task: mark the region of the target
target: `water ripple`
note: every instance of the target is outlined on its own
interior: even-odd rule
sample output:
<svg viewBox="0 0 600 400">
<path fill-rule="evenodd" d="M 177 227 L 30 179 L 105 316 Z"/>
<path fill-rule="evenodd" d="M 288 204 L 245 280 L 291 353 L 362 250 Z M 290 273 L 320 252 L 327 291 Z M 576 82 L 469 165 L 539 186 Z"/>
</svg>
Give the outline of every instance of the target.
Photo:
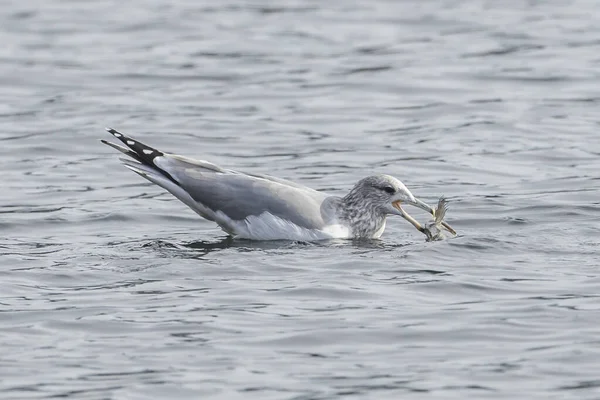
<svg viewBox="0 0 600 400">
<path fill-rule="evenodd" d="M 174 398 L 340 399 L 345 398 L 475 398 L 580 399 L 597 397 L 598 343 L 598 197 L 597 48 L 598 15 L 591 0 L 531 2 L 516 8 L 485 1 L 327 2 L 257 1 L 212 3 L 151 1 L 116 4 L 102 0 L 82 2 L 7 2 L 0 17 L 3 45 L 0 51 L 0 172 L 0 306 L 2 398 Z M 381 240 L 312 243 L 235 241 L 164 192 L 119 166 L 114 154 L 99 144 L 104 125 L 119 127 L 164 150 L 210 160 L 230 168 L 285 177 L 334 194 L 344 194 L 358 178 L 377 171 L 400 177 L 415 195 L 433 204 L 442 193 L 452 202 L 447 220 L 460 232 L 455 239 L 430 243 L 399 218 L 391 218 Z M 415 217 L 424 222 L 429 217 L 414 209 Z"/>
</svg>

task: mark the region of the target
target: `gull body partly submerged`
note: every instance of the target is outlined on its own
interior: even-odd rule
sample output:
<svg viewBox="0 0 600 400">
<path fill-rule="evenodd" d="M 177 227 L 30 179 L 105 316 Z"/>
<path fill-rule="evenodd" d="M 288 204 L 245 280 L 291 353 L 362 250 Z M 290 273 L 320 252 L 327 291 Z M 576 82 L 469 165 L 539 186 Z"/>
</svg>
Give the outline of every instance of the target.
<svg viewBox="0 0 600 400">
<path fill-rule="evenodd" d="M 129 157 L 120 159 L 126 167 L 168 191 L 201 216 L 216 223 L 227 233 L 237 238 L 257 240 L 276 240 L 281 239 L 311 241 L 338 238 L 342 239 L 357 238 L 379 238 L 384 231 L 387 215 L 399 215 L 406 219 L 411 218 L 400 206 L 406 204 L 418 207 L 434 215 L 433 208 L 417 198 L 397 179 L 388 175 L 369 176 L 359 181 L 345 197 L 329 195 L 290 181 L 265 175 L 249 174 L 222 168 L 209 162 L 162 152 L 137 141 L 113 129 L 107 128 L 108 132 L 128 147 L 101 140 Z M 443 222 L 444 227 L 451 229 L 447 224 Z"/>
</svg>

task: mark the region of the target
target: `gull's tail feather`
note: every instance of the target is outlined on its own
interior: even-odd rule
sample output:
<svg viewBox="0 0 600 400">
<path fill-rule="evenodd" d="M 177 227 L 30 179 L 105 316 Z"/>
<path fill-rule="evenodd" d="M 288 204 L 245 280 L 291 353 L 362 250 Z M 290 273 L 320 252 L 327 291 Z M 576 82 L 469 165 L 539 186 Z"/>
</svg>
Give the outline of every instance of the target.
<svg viewBox="0 0 600 400">
<path fill-rule="evenodd" d="M 192 198 L 180 182 L 173 177 L 174 171 L 177 166 L 172 163 L 181 163 L 176 156 L 169 155 L 157 150 L 127 136 L 122 133 L 110 128 L 106 128 L 108 132 L 125 144 L 128 148 L 101 139 L 101 142 L 113 148 L 130 157 L 131 158 L 119 157 L 123 164 L 127 168 L 153 183 L 165 189 L 206 219 L 214 221 L 215 217 L 214 213 Z M 168 172 L 164 169 L 169 169 L 171 173 Z M 162 166 L 158 165 L 163 162 Z"/>
<path fill-rule="evenodd" d="M 104 144 L 105 144 L 121 152 L 122 153 L 127 155 L 134 159 L 140 163 L 143 163 L 142 159 L 134 152 L 130 150 L 129 149 L 103 139 L 99 140 Z"/>
<path fill-rule="evenodd" d="M 142 175 L 146 177 L 149 172 L 158 173 L 165 177 L 175 184 L 180 185 L 168 172 L 156 165 L 157 164 L 153 161 L 158 157 L 164 156 L 164 153 L 129 137 L 122 133 L 111 128 L 106 128 L 107 132 L 108 132 L 125 144 L 128 148 L 103 140 L 101 142 L 129 156 L 144 166 L 149 167 L 149 168 L 141 169 L 146 173 Z M 135 163 L 124 163 L 126 167 L 140 173 L 135 169 Z M 120 159 L 123 161 L 126 159 Z"/>
<path fill-rule="evenodd" d="M 447 199 L 443 196 L 439 198 L 438 204 L 435 213 L 435 222 L 436 224 L 440 224 L 443 220 L 448 209 L 448 203 Z"/>
</svg>

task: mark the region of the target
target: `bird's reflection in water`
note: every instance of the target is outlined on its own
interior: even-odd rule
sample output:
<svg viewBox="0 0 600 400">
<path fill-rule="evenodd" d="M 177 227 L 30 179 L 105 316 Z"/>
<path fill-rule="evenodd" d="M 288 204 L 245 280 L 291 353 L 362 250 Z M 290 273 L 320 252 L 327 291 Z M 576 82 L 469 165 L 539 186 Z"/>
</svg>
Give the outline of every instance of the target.
<svg viewBox="0 0 600 400">
<path fill-rule="evenodd" d="M 176 258 L 199 259 L 204 257 L 211 253 L 223 251 L 233 247 L 237 247 L 237 243 L 232 237 L 227 236 L 214 240 L 205 240 L 186 242 L 181 242 L 161 240 L 155 240 L 144 244 L 143 247 L 151 249 L 160 255 L 167 258 Z"/>
<path fill-rule="evenodd" d="M 208 253 L 214 251 L 226 249 L 235 246 L 235 241 L 233 237 L 229 236 L 226 236 L 216 241 L 208 241 L 202 240 L 183 243 L 181 246 L 190 249 L 199 250 L 199 251 Z"/>
<path fill-rule="evenodd" d="M 233 249 L 238 252 L 266 251 L 273 250 L 286 250 L 304 248 L 319 245 L 314 243 L 299 241 L 287 241 L 283 240 L 271 241 L 256 241 L 239 239 L 235 239 L 230 236 L 226 236 L 213 240 L 204 240 L 184 242 L 174 242 L 162 240 L 157 240 L 143 244 L 143 247 L 152 249 L 166 257 L 191 258 L 201 258 L 211 254 Z"/>
<path fill-rule="evenodd" d="M 390 251 L 407 245 L 405 244 L 393 243 L 376 239 L 336 240 L 314 241 L 316 242 L 279 240 L 269 241 L 257 241 L 241 239 L 236 239 L 230 236 L 225 236 L 212 240 L 203 240 L 183 242 L 174 242 L 162 240 L 157 240 L 143 244 L 143 247 L 152 249 L 165 257 L 188 258 L 202 258 L 210 254 L 221 252 L 231 249 L 237 252 L 272 251 L 283 251 L 307 249 L 320 249 L 327 248 L 332 250 L 343 248 L 351 248 L 358 252 L 383 251 Z"/>
</svg>

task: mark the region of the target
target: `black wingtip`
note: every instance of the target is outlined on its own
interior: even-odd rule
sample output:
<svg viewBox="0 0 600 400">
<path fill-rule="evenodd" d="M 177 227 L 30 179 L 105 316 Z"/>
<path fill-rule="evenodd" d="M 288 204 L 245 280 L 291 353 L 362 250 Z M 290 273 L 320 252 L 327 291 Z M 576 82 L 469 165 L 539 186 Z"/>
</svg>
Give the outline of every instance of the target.
<svg viewBox="0 0 600 400">
<path fill-rule="evenodd" d="M 115 148 L 142 163 L 158 170 L 169 179 L 175 183 L 179 184 L 169 173 L 157 166 L 154 162 L 155 158 L 163 156 L 164 153 L 156 149 L 146 145 L 112 128 L 107 127 L 106 130 L 108 132 L 127 146 L 131 150 L 126 150 L 120 146 L 117 146 L 109 142 L 103 141 L 110 146 Z"/>
<path fill-rule="evenodd" d="M 133 151 L 138 154 L 142 158 L 147 159 L 150 161 L 154 158 L 164 154 L 160 151 L 144 144 L 112 128 L 106 128 L 106 131 L 111 134 L 122 142 Z"/>
<path fill-rule="evenodd" d="M 116 138 L 121 139 L 124 137 L 126 137 L 125 135 L 112 128 L 108 127 L 106 127 L 105 130 L 109 133 L 116 137 Z"/>
</svg>

